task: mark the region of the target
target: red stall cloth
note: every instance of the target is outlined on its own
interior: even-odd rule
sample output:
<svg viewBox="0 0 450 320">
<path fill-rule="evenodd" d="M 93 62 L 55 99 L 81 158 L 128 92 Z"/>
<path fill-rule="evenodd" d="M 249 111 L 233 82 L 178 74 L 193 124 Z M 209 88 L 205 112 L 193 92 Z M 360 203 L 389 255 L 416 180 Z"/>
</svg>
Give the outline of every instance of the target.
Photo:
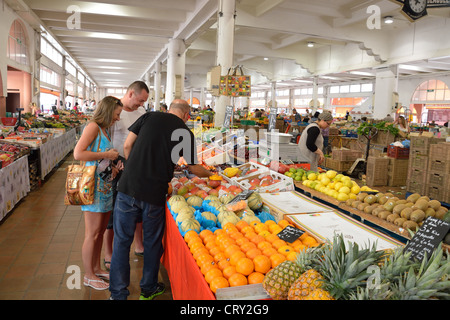
<svg viewBox="0 0 450 320">
<path fill-rule="evenodd" d="M 168 273 L 171 285 L 172 295 L 174 300 L 215 300 L 215 297 L 208 285 L 178 229 L 176 223 L 166 205 L 166 227 L 163 241 L 164 247 L 164 253 L 162 258 L 162 262 Z"/>
</svg>

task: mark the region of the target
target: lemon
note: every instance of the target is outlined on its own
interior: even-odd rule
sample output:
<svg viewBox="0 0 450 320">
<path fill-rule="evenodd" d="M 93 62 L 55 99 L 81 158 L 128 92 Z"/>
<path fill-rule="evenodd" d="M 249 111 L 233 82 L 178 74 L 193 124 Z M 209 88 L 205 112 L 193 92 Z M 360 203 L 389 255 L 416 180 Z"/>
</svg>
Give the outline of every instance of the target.
<svg viewBox="0 0 450 320">
<path fill-rule="evenodd" d="M 349 178 L 347 181 L 346 179 L 343 183 L 343 185 L 349 188 L 352 188 L 353 186 L 353 184 L 351 180 Z"/>
<path fill-rule="evenodd" d="M 354 185 L 351 189 L 351 193 L 355 194 L 355 195 L 359 193 L 361 190 L 361 189 L 358 185 Z"/>
<path fill-rule="evenodd" d="M 349 195 L 349 199 L 356 199 L 357 197 L 357 195 L 353 193 L 350 193 Z"/>
<path fill-rule="evenodd" d="M 332 179 L 336 177 L 337 173 L 337 172 L 333 170 L 329 170 L 326 172 L 326 176 L 330 179 Z"/>
<path fill-rule="evenodd" d="M 342 174 L 337 174 L 334 179 L 336 180 L 334 181 L 339 181 L 337 182 L 341 181 L 342 177 L 344 177 L 344 175 Z"/>
<path fill-rule="evenodd" d="M 314 173 L 310 173 L 308 176 L 308 180 L 309 180 L 313 181 L 317 179 L 317 175 Z"/>
<path fill-rule="evenodd" d="M 321 183 L 326 186 L 331 183 L 331 181 L 329 177 L 325 176 L 323 178 L 322 176 Z"/>
<path fill-rule="evenodd" d="M 348 194 L 350 193 L 350 188 L 346 187 L 348 186 L 345 186 L 341 187 L 338 191 L 339 193 L 343 193 Z"/>
<path fill-rule="evenodd" d="M 336 183 L 335 184 L 334 188 L 337 192 L 343 185 L 343 183 L 342 182 L 338 182 Z"/>
<path fill-rule="evenodd" d="M 339 201 L 347 201 L 349 198 L 348 194 L 340 192 L 339 192 L 336 199 Z"/>
</svg>

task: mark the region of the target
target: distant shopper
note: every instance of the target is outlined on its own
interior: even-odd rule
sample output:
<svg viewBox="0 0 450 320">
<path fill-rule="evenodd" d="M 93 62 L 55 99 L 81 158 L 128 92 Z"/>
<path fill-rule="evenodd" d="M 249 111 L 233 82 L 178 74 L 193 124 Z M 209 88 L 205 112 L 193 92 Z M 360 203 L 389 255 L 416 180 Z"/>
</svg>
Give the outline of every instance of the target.
<svg viewBox="0 0 450 320">
<path fill-rule="evenodd" d="M 202 177 L 212 176 L 211 172 L 198 163 L 194 135 L 185 124 L 189 118 L 190 105 L 185 101 L 176 99 L 172 102 L 168 113 L 156 112 L 149 112 L 142 116 L 129 128 L 130 132 L 124 144 L 124 152 L 127 162 L 118 184 L 118 193 L 114 211 L 114 244 L 111 265 L 110 290 L 112 300 L 126 300 L 129 294 L 128 287 L 130 283 L 130 259 L 129 254 L 137 221 L 142 218 L 144 238 L 144 262 L 142 278 L 140 282 L 141 292 L 140 300 L 150 300 L 164 292 L 165 288 L 163 283 L 158 283 L 158 276 L 161 258 L 163 251 L 162 241 L 165 228 L 165 206 L 169 183 L 173 177 L 174 169 L 181 156 L 188 164 L 190 171 L 197 176 Z"/>
<path fill-rule="evenodd" d="M 294 121 L 297 122 L 301 121 L 301 115 L 298 113 L 297 112 L 295 108 L 294 107 L 292 115 L 294 116 Z"/>
<path fill-rule="evenodd" d="M 148 100 L 149 92 L 148 86 L 142 81 L 134 81 L 127 89 L 126 94 L 120 99 L 124 107 L 119 120 L 111 127 L 111 134 L 114 147 L 118 150 L 120 156 L 124 159 L 125 155 L 123 149 L 124 143 L 129 133 L 128 128 L 141 116 L 146 113 L 145 109 L 141 106 Z M 113 237 L 114 235 L 113 226 L 113 218 L 114 212 L 112 212 L 107 227 L 104 237 L 104 266 L 109 271 L 112 254 Z M 141 257 L 143 252 L 142 231 L 142 221 L 136 225 L 135 240 L 135 254 Z M 113 182 L 113 203 L 117 193 L 117 182 L 120 174 Z"/>
<path fill-rule="evenodd" d="M 394 120 L 390 114 L 386 114 L 388 115 L 384 118 L 384 121 L 390 123 L 394 122 Z"/>
<path fill-rule="evenodd" d="M 403 116 L 399 116 L 399 117 L 394 123 L 399 130 L 405 133 L 409 133 L 410 131 L 410 129 L 404 117 Z"/>
<path fill-rule="evenodd" d="M 322 135 L 321 130 L 329 127 L 333 121 L 333 117 L 331 113 L 327 111 L 325 111 L 319 115 L 317 120 L 309 124 L 304 130 L 300 138 L 298 145 L 300 149 L 300 156 L 299 161 L 310 163 L 311 169 L 313 171 L 318 171 L 318 165 L 322 164 L 324 160 L 323 147 L 324 149 L 324 139 Z"/>
<path fill-rule="evenodd" d="M 261 117 L 263 112 L 261 110 L 257 109 L 255 109 L 255 113 L 254 117 L 256 118 L 260 118 Z"/>
<path fill-rule="evenodd" d="M 103 280 L 109 278 L 109 273 L 101 269 L 100 261 L 103 237 L 109 218 L 113 202 L 112 185 L 110 181 L 105 181 L 96 172 L 95 176 L 96 182 L 96 188 L 94 194 L 94 203 L 91 205 L 83 205 L 80 209 L 84 212 L 85 226 L 85 236 L 82 248 L 82 257 L 85 273 L 83 282 L 85 286 L 89 286 L 96 290 L 104 290 L 108 289 L 108 283 Z M 104 159 L 115 160 L 119 155 L 118 151 L 113 146 L 109 132 L 109 128 L 120 119 L 120 114 L 122 110 L 122 104 L 120 100 L 114 97 L 108 96 L 101 100 L 95 112 L 91 121 L 85 127 L 79 140 L 74 149 L 74 157 L 76 160 L 85 161 L 87 166 L 91 166 L 96 165 L 99 161 Z"/>
</svg>

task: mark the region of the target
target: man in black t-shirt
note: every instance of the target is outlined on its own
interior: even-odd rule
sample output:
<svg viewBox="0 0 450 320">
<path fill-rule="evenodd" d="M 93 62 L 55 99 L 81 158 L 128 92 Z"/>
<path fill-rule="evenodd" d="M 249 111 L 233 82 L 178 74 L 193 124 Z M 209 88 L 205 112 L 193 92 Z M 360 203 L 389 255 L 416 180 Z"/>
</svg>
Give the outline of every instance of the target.
<svg viewBox="0 0 450 320">
<path fill-rule="evenodd" d="M 124 152 L 127 163 L 118 184 L 118 193 L 114 210 L 114 243 L 110 274 L 110 290 L 112 299 L 127 299 L 129 293 L 128 289 L 130 277 L 129 254 L 134 235 L 135 226 L 138 218 L 142 216 L 144 239 L 144 260 L 143 275 L 140 283 L 141 291 L 140 300 L 149 300 L 164 292 L 164 285 L 157 282 L 160 262 L 163 251 L 162 241 L 165 225 L 165 203 L 169 183 L 173 177 L 174 167 L 182 155 L 188 164 L 191 172 L 200 177 L 207 177 L 213 174 L 197 163 L 197 156 L 194 136 L 185 123 L 189 118 L 189 105 L 186 101 L 178 99 L 172 102 L 168 113 L 152 112 L 144 114 L 129 128 L 130 132 L 124 144 Z"/>
</svg>

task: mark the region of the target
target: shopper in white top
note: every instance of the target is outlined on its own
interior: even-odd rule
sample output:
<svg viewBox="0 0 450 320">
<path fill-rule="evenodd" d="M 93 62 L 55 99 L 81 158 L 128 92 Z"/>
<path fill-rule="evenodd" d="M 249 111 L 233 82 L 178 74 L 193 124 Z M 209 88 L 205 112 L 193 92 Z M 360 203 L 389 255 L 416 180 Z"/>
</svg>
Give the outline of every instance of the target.
<svg viewBox="0 0 450 320">
<path fill-rule="evenodd" d="M 148 100 L 149 94 L 149 90 L 146 84 L 142 81 L 135 81 L 129 86 L 125 95 L 121 100 L 123 107 L 122 112 L 120 116 L 120 120 L 115 123 L 111 130 L 111 136 L 114 148 L 118 151 L 120 156 L 124 157 L 123 146 L 129 132 L 128 129 L 139 117 L 146 113 L 145 109 L 143 107 L 144 103 Z M 114 209 L 111 214 L 110 218 L 104 238 L 105 257 L 104 260 L 105 267 L 109 269 L 112 253 L 112 246 L 114 234 L 113 227 L 113 219 Z M 142 223 L 138 223 L 136 227 L 134 243 L 135 245 L 135 254 L 141 256 L 144 249 L 142 239 Z M 113 194 L 116 194 L 115 189 Z"/>
</svg>

